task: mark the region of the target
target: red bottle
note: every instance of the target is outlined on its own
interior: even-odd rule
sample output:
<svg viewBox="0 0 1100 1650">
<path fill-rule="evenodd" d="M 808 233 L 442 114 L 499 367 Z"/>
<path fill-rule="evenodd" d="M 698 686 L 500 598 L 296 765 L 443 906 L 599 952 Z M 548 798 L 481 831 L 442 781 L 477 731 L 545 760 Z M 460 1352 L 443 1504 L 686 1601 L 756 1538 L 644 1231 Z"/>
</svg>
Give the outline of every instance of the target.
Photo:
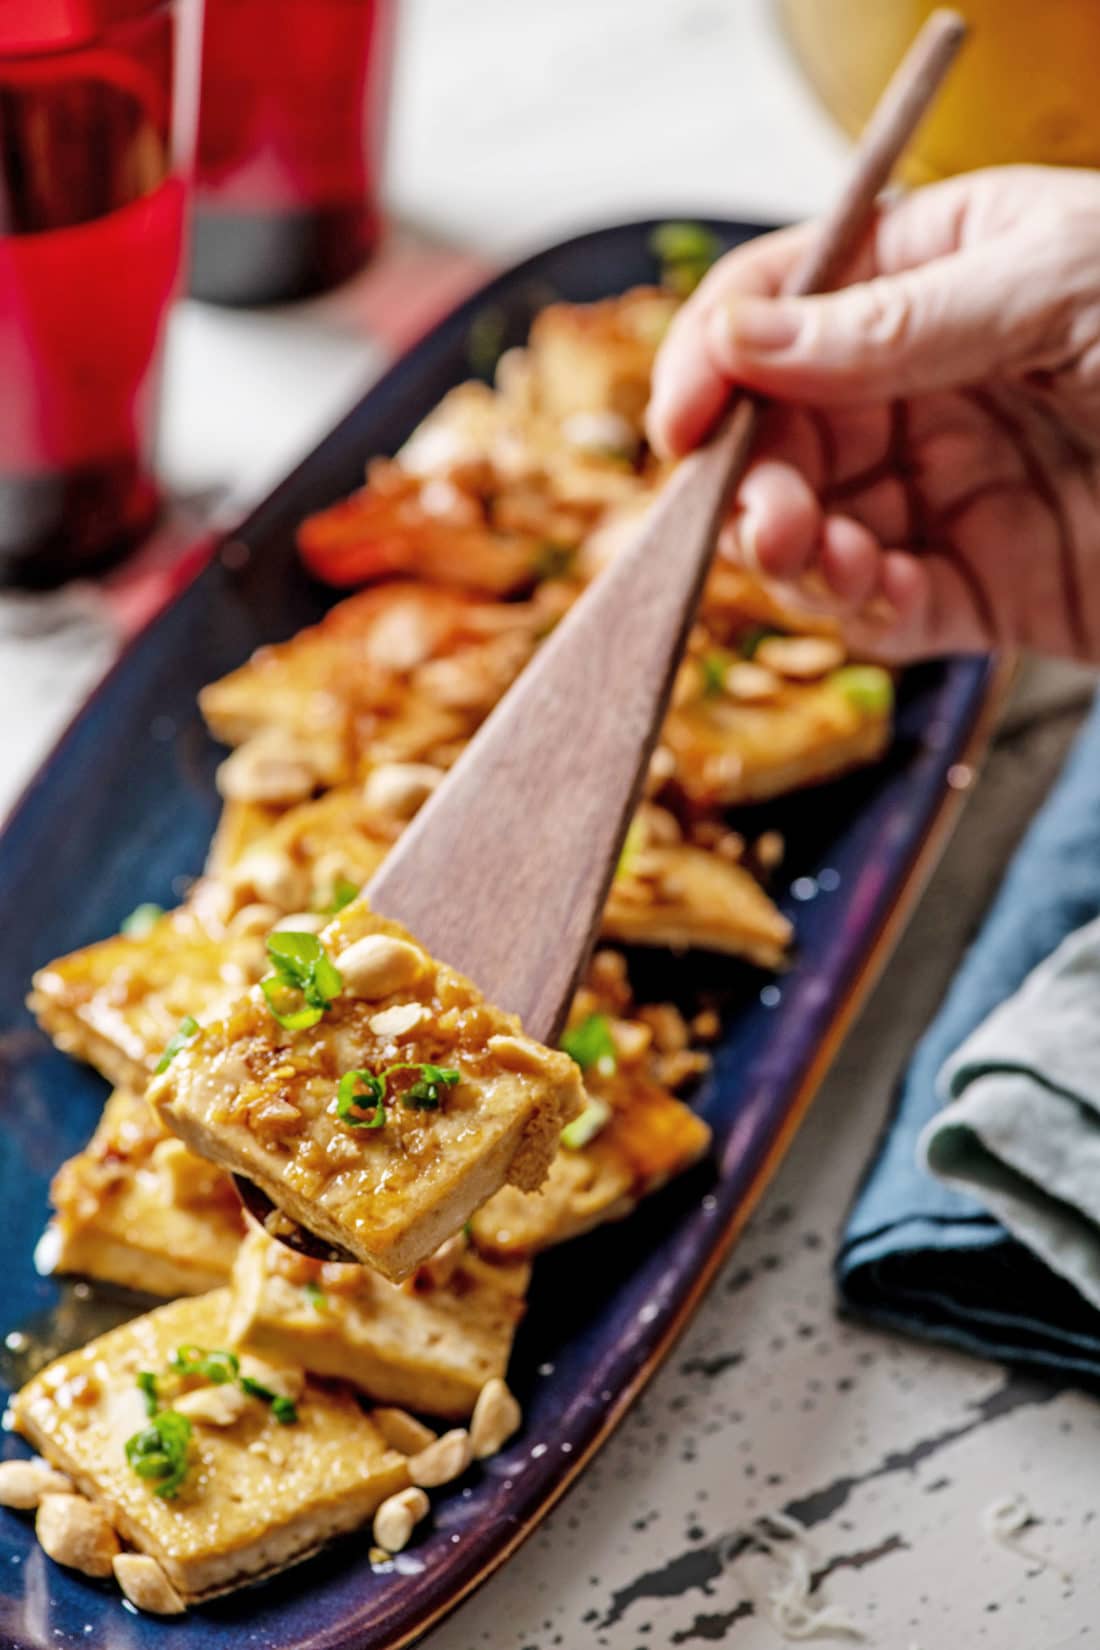
<svg viewBox="0 0 1100 1650">
<path fill-rule="evenodd" d="M 101 565 L 130 546 L 149 526 L 158 504 L 152 465 L 163 324 L 181 272 L 185 191 L 193 138 L 198 24 L 192 0 L 37 0 L 33 6 L 0 0 L 0 581 L 45 584 Z"/>
<path fill-rule="evenodd" d="M 368 258 L 379 233 L 378 189 L 392 58 L 395 0 L 207 0 L 190 288 L 194 296 L 231 305 L 293 300 L 331 287 L 354 273 Z"/>
</svg>

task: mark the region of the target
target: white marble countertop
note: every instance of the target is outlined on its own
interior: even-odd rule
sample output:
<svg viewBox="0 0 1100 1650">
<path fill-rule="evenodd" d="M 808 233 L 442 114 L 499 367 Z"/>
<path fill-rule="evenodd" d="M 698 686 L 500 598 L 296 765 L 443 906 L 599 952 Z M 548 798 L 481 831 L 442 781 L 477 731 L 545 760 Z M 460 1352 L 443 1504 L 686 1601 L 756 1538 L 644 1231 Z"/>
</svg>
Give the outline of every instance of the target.
<svg viewBox="0 0 1100 1650">
<path fill-rule="evenodd" d="M 943 866 L 756 1217 L 682 1343 L 625 1424 L 559 1509 L 506 1568 L 429 1639 L 433 1650 L 639 1650 L 718 1643 L 759 1650 L 782 1644 L 768 1608 L 769 1560 L 733 1549 L 747 1521 L 793 1508 L 809 1530 L 823 1597 L 843 1608 L 867 1644 L 887 1650 L 1051 1650 L 1100 1642 L 1100 1591 L 1091 1570 L 1100 1410 L 1088 1397 L 837 1319 L 830 1273 L 835 1236 L 910 1046 L 930 1015 L 991 893 L 1015 838 L 1051 780 L 1084 703 L 1082 675 L 1049 667 L 1029 674 Z M 223 501 L 255 497 L 322 433 L 379 368 L 387 352 L 373 325 L 399 285 L 404 331 L 438 299 L 442 279 L 423 248 L 440 241 L 492 263 L 584 225 L 656 212 L 708 210 L 776 220 L 819 208 L 841 175 L 846 146 L 806 95 L 761 0 L 565 0 L 535 7 L 508 0 L 406 0 L 390 171 L 390 199 L 406 230 L 386 265 L 322 302 L 249 316 L 182 306 L 174 328 L 165 429 L 165 468 L 182 493 Z M 118 621 L 92 586 L 51 598 L 0 598 L 0 812 L 117 647 Z M 996 1547 L 982 1532 L 981 1513 L 995 1498 L 1023 1493 L 1037 1517 L 1021 1556 Z"/>
</svg>

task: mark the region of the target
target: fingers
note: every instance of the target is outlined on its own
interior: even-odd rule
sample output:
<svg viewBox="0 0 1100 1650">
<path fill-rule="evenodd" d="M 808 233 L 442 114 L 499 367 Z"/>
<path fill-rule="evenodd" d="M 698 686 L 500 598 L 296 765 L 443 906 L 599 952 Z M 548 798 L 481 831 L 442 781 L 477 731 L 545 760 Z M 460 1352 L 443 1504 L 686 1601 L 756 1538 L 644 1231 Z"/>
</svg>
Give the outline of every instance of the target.
<svg viewBox="0 0 1100 1650">
<path fill-rule="evenodd" d="M 675 456 L 692 448 L 708 433 L 736 385 L 785 399 L 831 405 L 862 403 L 966 384 L 1006 370 L 1033 351 L 1050 319 L 1050 282 L 1026 278 L 1029 267 L 1051 259 L 1049 225 L 1041 234 L 1028 228 L 1032 212 L 1010 212 L 1014 192 L 1034 207 L 1037 190 L 1033 168 L 1006 177 L 995 171 L 957 179 L 916 192 L 882 209 L 845 276 L 852 284 L 823 296 L 801 299 L 781 295 L 817 228 L 807 224 L 771 235 L 738 249 L 715 267 L 677 319 L 657 359 L 648 421 L 651 440 L 659 452 Z"/>
</svg>

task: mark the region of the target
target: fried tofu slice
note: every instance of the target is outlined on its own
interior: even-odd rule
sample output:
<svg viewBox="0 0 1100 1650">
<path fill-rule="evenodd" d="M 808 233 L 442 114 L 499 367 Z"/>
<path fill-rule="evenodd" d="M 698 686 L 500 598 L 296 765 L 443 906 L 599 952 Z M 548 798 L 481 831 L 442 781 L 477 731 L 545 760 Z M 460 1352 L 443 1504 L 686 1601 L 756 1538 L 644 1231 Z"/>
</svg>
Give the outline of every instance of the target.
<svg viewBox="0 0 1100 1650">
<path fill-rule="evenodd" d="M 103 1511 L 125 1542 L 156 1559 L 181 1597 L 192 1604 L 277 1572 L 315 1552 L 331 1538 L 364 1525 L 382 1500 L 409 1482 L 405 1457 L 390 1448 L 350 1391 L 306 1382 L 300 1369 L 241 1358 L 241 1372 L 293 1401 L 296 1419 L 283 1425 L 271 1404 L 256 1396 L 237 1403 L 235 1419 L 204 1419 L 193 1406 L 182 1481 L 171 1499 L 157 1494 L 155 1480 L 138 1476 L 127 1459 L 126 1443 L 150 1424 L 136 1376 L 144 1370 L 161 1376 L 180 1347 L 227 1350 L 229 1295 L 220 1289 L 208 1295 L 172 1302 L 53 1362 L 18 1393 L 11 1405 L 16 1429 Z M 239 1389 L 188 1378 L 172 1401 L 180 1414 L 204 1392 L 234 1396 Z"/>
<path fill-rule="evenodd" d="M 574 597 L 568 589 L 543 587 L 530 602 L 489 603 L 457 590 L 396 582 L 358 595 L 336 606 L 323 621 L 279 645 L 261 649 L 243 666 L 203 690 L 199 703 L 213 736 L 240 749 L 223 764 L 219 781 L 224 795 L 238 802 L 288 804 L 315 790 L 355 781 L 370 765 L 382 762 L 436 761 L 446 766 L 530 658 L 539 638 Z"/>
<path fill-rule="evenodd" d="M 669 1090 L 659 1077 L 699 1075 L 707 1059 L 688 1047 L 688 1030 L 672 1005 L 634 1008 L 623 957 L 605 950 L 592 961 L 588 981 L 574 1000 L 565 1040 L 585 1062 L 584 1078 L 590 1106 L 577 1123 L 568 1127 L 543 1189 L 532 1195 L 506 1185 L 473 1216 L 470 1231 L 478 1251 L 499 1260 L 528 1256 L 629 1214 L 642 1199 L 701 1159 L 712 1138 L 708 1125 Z"/>
<path fill-rule="evenodd" d="M 782 968 L 793 936 L 792 926 L 745 866 L 685 840 L 673 815 L 651 804 L 643 804 L 634 819 L 609 895 L 602 926 L 604 936 L 625 943 L 674 949 L 707 949 L 742 957 L 766 969 Z"/>
<path fill-rule="evenodd" d="M 544 1181 L 563 1126 L 584 1107 L 583 1091 L 575 1062 L 524 1037 L 517 1019 L 488 1005 L 469 981 L 430 957 L 400 926 L 376 915 L 359 899 L 343 910 L 313 943 L 321 956 L 327 1006 L 313 1024 L 298 1025 L 304 996 L 276 983 L 269 1000 L 258 989 L 196 1035 L 147 1090 L 161 1119 L 199 1154 L 248 1176 L 293 1220 L 397 1282 L 410 1275 L 507 1180 L 533 1191 Z"/>
<path fill-rule="evenodd" d="M 671 293 L 655 287 L 639 287 L 620 295 L 587 304 L 555 303 L 542 309 L 532 324 L 528 346 L 534 404 L 543 415 L 560 421 L 579 414 L 614 414 L 640 434 L 649 393 L 653 362 L 680 301 Z"/>
<path fill-rule="evenodd" d="M 188 1015 L 217 1013 L 229 1007 L 264 971 L 266 963 L 262 936 L 247 932 L 230 933 L 205 911 L 206 889 L 193 902 L 158 918 L 145 934 L 120 934 L 52 962 L 35 973 L 28 1002 L 42 1026 L 60 1049 L 92 1064 L 116 1086 L 141 1091 L 172 1038 Z"/>
<path fill-rule="evenodd" d="M 505 1374 L 517 1325 L 523 1312 L 531 1268 L 521 1260 L 498 1266 L 480 1257 L 462 1236 L 449 1241 L 442 1252 L 402 1285 L 388 1282 L 366 1267 L 316 1263 L 289 1251 L 258 1230 L 252 1230 L 239 1252 L 233 1274 L 232 1341 L 256 1352 L 297 1363 L 313 1374 L 346 1380 L 377 1402 L 453 1421 L 468 1418 L 485 1381 Z"/>
<path fill-rule="evenodd" d="M 679 703 L 667 717 L 660 742 L 673 761 L 675 788 L 696 808 L 725 807 L 768 800 L 828 780 L 882 757 L 892 735 L 892 692 L 888 673 L 869 666 L 838 667 L 818 680 L 789 680 L 755 659 L 726 666 L 726 684 L 716 691 L 706 687 Z M 815 643 L 817 638 L 789 638 L 783 640 Z"/>
<path fill-rule="evenodd" d="M 230 1179 L 223 1171 L 196 1156 L 164 1128 L 143 1098 L 117 1088 L 108 1100 L 100 1121 L 87 1147 L 60 1167 L 50 1188 L 54 1214 L 38 1253 L 53 1272 L 78 1274 L 164 1297 L 202 1294 L 227 1282 L 244 1228 L 242 1209 Z"/>
</svg>

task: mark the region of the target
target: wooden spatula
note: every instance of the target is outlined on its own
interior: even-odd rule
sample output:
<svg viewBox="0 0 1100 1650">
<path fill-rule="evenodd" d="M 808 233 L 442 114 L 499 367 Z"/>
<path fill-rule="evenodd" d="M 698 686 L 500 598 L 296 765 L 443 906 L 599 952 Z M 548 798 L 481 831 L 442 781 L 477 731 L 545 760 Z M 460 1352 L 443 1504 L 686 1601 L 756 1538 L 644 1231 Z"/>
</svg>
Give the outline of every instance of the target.
<svg viewBox="0 0 1100 1650">
<path fill-rule="evenodd" d="M 559 624 L 390 853 L 366 891 L 373 909 L 406 925 L 432 953 L 469 976 L 489 999 L 518 1014 L 531 1037 L 555 1043 L 591 950 L 630 820 L 633 815 L 728 504 L 749 458 L 762 403 L 740 395 L 706 445 L 679 465 L 646 515 L 635 542 L 621 553 Z M 876 198 L 933 100 L 966 35 L 961 16 L 943 9 L 930 17 L 880 99 L 857 148 L 851 178 L 788 290 L 799 295 L 823 290 L 840 275 L 870 223 Z M 242 1199 L 261 1222 L 272 1209 L 264 1194 L 238 1177 Z M 303 1232 L 280 1236 L 304 1252 L 334 1259 L 331 1247 Z"/>
</svg>

